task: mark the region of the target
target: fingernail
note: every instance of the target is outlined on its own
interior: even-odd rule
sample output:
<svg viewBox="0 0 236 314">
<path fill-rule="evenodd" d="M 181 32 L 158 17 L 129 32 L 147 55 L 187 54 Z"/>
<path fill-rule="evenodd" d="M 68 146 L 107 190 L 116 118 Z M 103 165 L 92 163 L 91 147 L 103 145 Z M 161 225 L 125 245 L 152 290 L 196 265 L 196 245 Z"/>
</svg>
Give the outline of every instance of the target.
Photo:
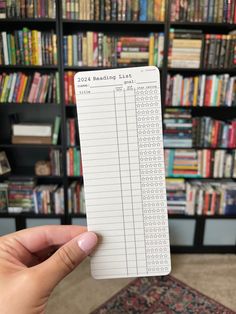
<svg viewBox="0 0 236 314">
<path fill-rule="evenodd" d="M 95 233 L 91 232 L 84 232 L 86 233 L 81 234 L 78 239 L 77 243 L 81 250 L 82 250 L 88 255 L 93 249 L 96 246 L 97 242 L 97 237 Z"/>
</svg>

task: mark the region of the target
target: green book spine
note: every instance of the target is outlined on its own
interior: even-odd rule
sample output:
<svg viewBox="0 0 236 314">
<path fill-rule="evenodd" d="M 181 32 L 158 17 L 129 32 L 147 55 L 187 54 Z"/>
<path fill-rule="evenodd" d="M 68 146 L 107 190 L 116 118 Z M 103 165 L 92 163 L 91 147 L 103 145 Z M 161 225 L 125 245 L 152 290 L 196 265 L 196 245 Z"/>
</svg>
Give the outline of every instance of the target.
<svg viewBox="0 0 236 314">
<path fill-rule="evenodd" d="M 55 145 L 57 144 L 58 140 L 59 133 L 61 121 L 61 117 L 59 116 L 58 115 L 55 119 L 54 126 L 54 128 L 52 140 L 52 144 Z"/>
<path fill-rule="evenodd" d="M 56 101 L 58 105 L 60 102 L 60 90 L 59 85 L 60 87 L 59 80 L 59 74 L 60 73 L 56 72 Z"/>
</svg>

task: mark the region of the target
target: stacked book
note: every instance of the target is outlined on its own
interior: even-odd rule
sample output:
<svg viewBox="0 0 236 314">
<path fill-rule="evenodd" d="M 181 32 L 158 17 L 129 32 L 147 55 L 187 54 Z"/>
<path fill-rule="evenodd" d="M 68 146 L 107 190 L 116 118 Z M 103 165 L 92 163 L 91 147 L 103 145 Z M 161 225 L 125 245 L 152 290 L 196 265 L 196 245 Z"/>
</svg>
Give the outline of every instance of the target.
<svg viewBox="0 0 236 314">
<path fill-rule="evenodd" d="M 64 64 L 67 66 L 88 66 L 111 67 L 116 67 L 120 65 L 124 66 L 147 65 L 155 65 L 159 67 L 162 65 L 164 44 L 164 33 L 152 33 L 148 36 L 144 37 L 132 37 L 126 36 L 118 37 L 99 32 L 89 32 L 63 36 L 63 48 Z"/>
<path fill-rule="evenodd" d="M 236 1 L 220 0 L 203 0 L 205 1 L 195 0 L 188 1 L 186 0 L 182 1 L 176 0 L 171 0 L 171 21 L 188 22 L 207 22 L 212 23 L 210 22 L 217 23 L 236 23 Z"/>
<path fill-rule="evenodd" d="M 67 175 L 70 176 L 82 176 L 82 166 L 81 161 L 80 150 L 74 147 L 73 149 L 72 147 L 67 150 Z"/>
<path fill-rule="evenodd" d="M 152 33 L 147 37 L 119 37 L 117 43 L 117 53 L 116 55 L 117 65 L 125 66 L 150 65 L 155 65 L 161 68 L 163 60 L 164 38 L 164 33 Z"/>
<path fill-rule="evenodd" d="M 77 72 L 70 71 L 66 71 L 64 74 L 64 91 L 65 103 L 66 105 L 71 104 L 75 104 L 76 102 L 75 96 L 74 83 L 74 76 L 76 73 Z"/>
<path fill-rule="evenodd" d="M 169 147 L 192 147 L 192 118 L 191 113 L 189 110 L 181 109 L 174 109 L 170 108 L 165 110 L 164 117 L 164 146 Z"/>
<path fill-rule="evenodd" d="M 15 144 L 52 144 L 52 137 L 53 133 L 52 132 L 53 128 L 51 124 L 34 124 L 24 123 L 20 123 L 18 124 L 13 124 L 12 127 L 12 143 Z"/>
<path fill-rule="evenodd" d="M 59 78 L 58 72 L 49 74 L 40 74 L 38 71 L 33 74 L 27 74 L 20 72 L 16 73 L 4 73 L 0 74 L 0 102 L 15 103 L 60 103 Z"/>
<path fill-rule="evenodd" d="M 196 214 L 199 215 L 236 215 L 236 186 L 235 182 L 231 181 L 225 182 L 218 182 L 210 181 L 206 182 L 198 181 L 191 181 L 186 183 L 186 195 L 187 193 L 186 213 L 190 215 Z"/>
<path fill-rule="evenodd" d="M 159 21 L 163 22 L 165 14 L 165 0 L 125 0 L 105 0 L 101 1 L 97 0 L 63 0 L 62 3 L 63 18 L 66 19 L 89 20 L 102 21 Z"/>
<path fill-rule="evenodd" d="M 165 103 L 166 106 L 230 106 L 236 106 L 236 77 L 232 77 L 228 74 L 218 75 L 208 75 L 210 76 L 203 75 L 191 77 L 185 77 L 179 74 L 172 76 L 168 74 L 167 81 L 167 87 Z"/>
<path fill-rule="evenodd" d="M 181 149 L 166 149 L 165 152 L 165 158 L 166 176 L 171 177 L 200 177 L 200 166 L 199 162 L 198 153 L 196 150 L 192 150 L 188 149 L 187 150 Z"/>
<path fill-rule="evenodd" d="M 201 57 L 202 43 L 203 36 L 201 30 L 196 30 L 176 29 L 170 28 L 170 39 L 168 57 L 168 66 L 172 68 L 200 68 Z"/>
<path fill-rule="evenodd" d="M 236 120 L 228 122 L 213 119 L 210 117 L 194 117 L 193 120 L 193 146 L 201 147 L 226 148 L 236 148 Z"/>
<path fill-rule="evenodd" d="M 56 0 L 39 0 L 35 1 L 29 0 L 0 0 L 0 19 L 11 18 L 51 18 L 55 19 L 56 17 Z"/>
<path fill-rule="evenodd" d="M 166 181 L 167 202 L 167 204 L 168 214 L 185 214 L 186 212 L 186 190 L 185 183 L 184 179 L 180 178 L 179 179 L 175 178 L 167 178 Z"/>
<path fill-rule="evenodd" d="M 64 188 L 57 185 L 39 185 L 34 189 L 34 193 L 35 205 L 34 212 L 37 214 L 63 214 L 64 212 Z"/>
<path fill-rule="evenodd" d="M 57 39 L 56 35 L 53 30 L 50 32 L 43 32 L 36 30 L 30 30 L 25 27 L 21 30 L 15 30 L 14 32 L 10 32 L 2 31 L 0 34 L 0 65 L 57 65 Z"/>
<path fill-rule="evenodd" d="M 199 150 L 187 149 L 165 149 L 165 157 L 166 175 L 169 177 L 203 178 L 236 178 L 236 150 L 227 151 L 222 149 L 217 150 L 203 149 Z"/>
<path fill-rule="evenodd" d="M 78 120 L 75 118 L 69 118 L 68 120 L 67 118 L 66 125 L 67 143 L 68 146 L 73 146 L 78 145 L 79 141 L 78 124 Z"/>
<path fill-rule="evenodd" d="M 85 207 L 84 190 L 83 185 L 79 184 L 77 181 L 73 181 L 68 188 L 68 210 L 70 214 L 85 214 L 86 212 Z"/>
<path fill-rule="evenodd" d="M 31 178 L 10 178 L 8 182 L 7 181 L 8 187 L 8 212 L 27 212 L 34 211 L 35 209 L 35 200 L 34 195 L 35 183 L 33 179 Z"/>
<path fill-rule="evenodd" d="M 228 35 L 216 34 L 205 34 L 205 44 L 203 58 L 203 66 L 206 68 L 236 68 L 236 48 L 235 44 L 236 38 L 236 31 L 231 31 Z"/>
</svg>

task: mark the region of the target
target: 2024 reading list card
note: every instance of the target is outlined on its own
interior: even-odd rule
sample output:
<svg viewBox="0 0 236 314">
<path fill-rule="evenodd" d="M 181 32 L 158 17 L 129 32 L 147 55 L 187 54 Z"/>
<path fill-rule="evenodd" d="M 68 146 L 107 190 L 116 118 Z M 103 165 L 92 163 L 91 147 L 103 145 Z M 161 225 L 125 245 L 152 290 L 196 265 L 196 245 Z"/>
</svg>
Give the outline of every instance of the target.
<svg viewBox="0 0 236 314">
<path fill-rule="evenodd" d="M 100 279 L 109 278 L 167 275 L 171 269 L 168 223 L 166 200 L 165 177 L 163 146 L 159 70 L 153 66 L 80 72 L 75 75 L 75 88 L 83 169 L 86 211 L 87 215 L 88 230 L 96 232 L 100 237 L 100 243 L 91 258 L 91 272 L 94 278 Z"/>
</svg>

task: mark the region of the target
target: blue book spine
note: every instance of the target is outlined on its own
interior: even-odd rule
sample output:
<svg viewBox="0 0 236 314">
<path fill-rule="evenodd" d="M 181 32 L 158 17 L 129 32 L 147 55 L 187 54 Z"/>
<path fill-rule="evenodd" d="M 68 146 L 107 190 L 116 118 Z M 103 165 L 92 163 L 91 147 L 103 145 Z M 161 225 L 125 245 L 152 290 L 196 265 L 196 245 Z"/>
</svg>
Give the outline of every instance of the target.
<svg viewBox="0 0 236 314">
<path fill-rule="evenodd" d="M 63 39 L 63 51 L 64 65 L 68 65 L 68 53 L 67 48 L 68 50 L 67 45 L 67 36 L 64 36 Z"/>
<path fill-rule="evenodd" d="M 174 161 L 175 150 L 173 149 L 169 151 L 169 155 L 168 166 L 167 174 L 168 176 L 172 176 L 172 172 Z"/>
<path fill-rule="evenodd" d="M 139 20 L 142 21 L 146 21 L 147 19 L 147 0 L 140 0 L 140 15 Z"/>
</svg>

